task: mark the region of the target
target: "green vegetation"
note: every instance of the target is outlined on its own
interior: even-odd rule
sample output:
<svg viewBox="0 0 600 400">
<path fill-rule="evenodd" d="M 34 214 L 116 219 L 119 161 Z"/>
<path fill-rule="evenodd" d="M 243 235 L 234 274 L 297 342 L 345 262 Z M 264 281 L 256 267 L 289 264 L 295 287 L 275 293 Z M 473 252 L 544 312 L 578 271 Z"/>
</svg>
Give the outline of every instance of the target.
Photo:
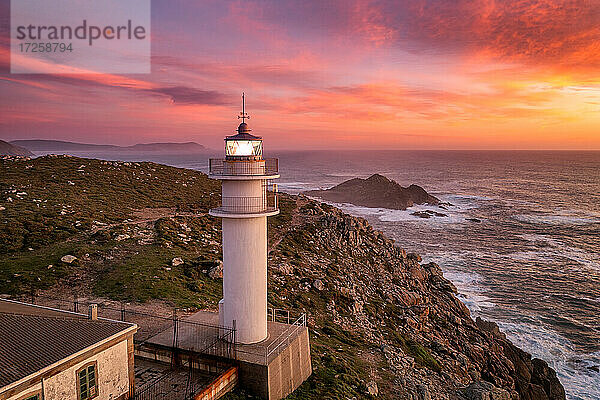
<svg viewBox="0 0 600 400">
<path fill-rule="evenodd" d="M 28 161 L 0 161 L 0 293 L 21 294 L 51 289 L 67 294 L 89 294 L 110 299 L 137 302 L 159 299 L 179 307 L 215 309 L 222 294 L 222 279 L 208 274 L 221 258 L 221 221 L 206 214 L 209 208 L 217 206 L 220 200 L 220 185 L 199 172 L 149 163 L 125 163 L 67 157 L 42 157 Z M 369 398 L 367 384 L 377 376 L 388 379 L 377 381 L 380 397 L 390 397 L 394 378 L 378 344 L 339 321 L 355 319 L 354 297 L 334 289 L 339 282 L 345 282 L 349 273 L 363 277 L 368 266 L 385 264 L 388 271 L 394 270 L 373 243 L 380 244 L 381 238 L 369 228 L 372 242 L 358 252 L 346 242 L 348 236 L 323 237 L 324 223 L 331 235 L 351 235 L 357 227 L 337 226 L 341 222 L 328 213 L 334 208 L 283 194 L 280 198 L 280 215 L 269 219 L 269 301 L 272 306 L 309 314 L 313 375 L 289 399 L 336 399 Z M 414 358 L 417 365 L 437 372 L 442 368 L 425 347 L 398 332 L 391 321 L 403 312 L 393 302 L 387 301 L 383 291 L 376 291 L 359 307 L 374 321 L 383 314 L 389 317 L 381 331 L 382 337 L 394 337 L 395 345 Z M 247 397 L 245 393 L 238 390 L 224 398 L 231 400 Z M 315 279 L 320 279 L 328 290 L 318 290 L 313 287 Z M 61 257 L 68 254 L 78 258 L 72 263 L 61 262 Z M 173 261 L 181 257 L 183 264 Z"/>
<path fill-rule="evenodd" d="M 422 367 L 428 368 L 436 372 L 441 372 L 441 367 L 439 363 L 433 357 L 429 351 L 424 347 L 420 344 L 411 339 L 406 337 L 398 332 L 395 332 L 394 335 L 399 345 L 405 352 L 407 354 L 411 355 L 414 359 L 416 364 Z"/>
<path fill-rule="evenodd" d="M 77 286 L 91 286 L 96 295 L 120 299 L 144 301 L 154 298 L 166 298 L 181 306 L 211 307 L 220 297 L 220 285 L 203 275 L 192 278 L 179 269 L 170 267 L 172 257 L 182 257 L 192 264 L 206 259 L 213 260 L 220 257 L 220 236 L 218 220 L 202 216 L 220 200 L 219 185 L 199 172 L 169 167 L 152 163 L 125 163 L 67 157 L 43 157 L 28 161 L 0 161 L 0 247 L 0 293 L 14 294 L 47 288 L 66 278 Z M 79 259 L 71 264 L 60 262 L 61 257 L 67 254 L 74 255 Z M 146 208 L 155 210 L 144 214 Z"/>
</svg>

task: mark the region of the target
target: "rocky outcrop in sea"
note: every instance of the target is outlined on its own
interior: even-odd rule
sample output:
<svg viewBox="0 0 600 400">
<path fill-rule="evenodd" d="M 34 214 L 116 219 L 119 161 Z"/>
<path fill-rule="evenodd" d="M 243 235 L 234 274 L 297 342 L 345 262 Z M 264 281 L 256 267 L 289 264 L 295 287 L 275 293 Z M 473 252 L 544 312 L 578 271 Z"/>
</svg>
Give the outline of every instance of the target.
<svg viewBox="0 0 600 400">
<path fill-rule="evenodd" d="M 441 202 L 437 198 L 429 194 L 421 187 L 417 185 L 411 185 L 407 187 L 403 187 L 394 181 L 387 178 L 379 174 L 375 174 L 366 179 L 357 178 L 351 179 L 331 188 L 323 190 L 315 190 L 304 192 L 303 194 L 339 203 L 348 203 L 360 206 L 380 208 L 398 209 L 403 210 L 416 204 L 424 204 L 437 205 Z"/>
</svg>

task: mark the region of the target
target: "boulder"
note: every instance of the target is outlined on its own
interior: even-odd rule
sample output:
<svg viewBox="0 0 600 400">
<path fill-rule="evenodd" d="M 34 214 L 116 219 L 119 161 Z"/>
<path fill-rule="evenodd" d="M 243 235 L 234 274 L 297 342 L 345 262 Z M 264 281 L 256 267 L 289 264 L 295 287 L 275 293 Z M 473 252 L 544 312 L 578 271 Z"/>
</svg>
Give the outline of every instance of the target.
<svg viewBox="0 0 600 400">
<path fill-rule="evenodd" d="M 171 263 L 173 267 L 179 266 L 185 263 L 184 262 L 181 257 L 175 257 L 177 258 L 173 258 Z"/>
<path fill-rule="evenodd" d="M 419 384 L 417 387 L 418 399 L 421 400 L 431 400 L 431 395 L 428 386 L 423 384 Z"/>
<path fill-rule="evenodd" d="M 290 265 L 290 264 L 282 262 L 282 263 L 279 264 L 278 268 L 279 272 L 285 275 L 289 275 L 293 274 L 294 270 L 293 266 Z"/>
<path fill-rule="evenodd" d="M 218 279 L 223 277 L 223 264 L 221 260 L 217 260 L 216 265 L 210 269 L 209 268 L 208 275 L 209 277 L 213 279 Z"/>
<path fill-rule="evenodd" d="M 62 257 L 61 256 L 61 261 L 68 264 L 72 264 L 76 259 L 77 261 L 77 257 L 76 257 L 72 255 L 66 255 Z"/>
<path fill-rule="evenodd" d="M 477 326 L 482 330 L 490 333 L 497 337 L 504 339 L 506 339 L 506 335 L 500 331 L 500 330 L 497 324 L 493 322 L 491 322 L 484 320 L 478 316 L 477 316 L 475 321 Z"/>
<path fill-rule="evenodd" d="M 422 260 L 421 256 L 419 254 L 413 253 L 408 253 L 407 256 L 408 259 L 411 260 L 415 261 L 420 263 Z"/>
<path fill-rule="evenodd" d="M 367 391 L 370 395 L 375 397 L 378 396 L 378 387 L 376 382 L 375 381 L 371 381 L 366 385 L 367 387 Z"/>
<path fill-rule="evenodd" d="M 466 387 L 463 391 L 465 397 L 469 400 L 511 400 L 511 394 L 506 390 L 496 387 L 489 382 L 483 381 L 478 381 L 480 382 L 475 382 Z"/>
<path fill-rule="evenodd" d="M 319 279 L 317 279 L 313 282 L 313 286 L 316 290 L 321 291 L 323 290 L 325 286 L 323 282 Z"/>
<path fill-rule="evenodd" d="M 447 214 L 445 214 L 430 210 L 424 210 L 420 211 L 416 211 L 410 214 L 419 218 L 423 218 L 427 219 L 433 217 L 433 216 L 438 217 L 447 217 Z"/>
<path fill-rule="evenodd" d="M 545 361 L 534 357 L 532 361 L 533 366 L 532 383 L 536 384 L 542 387 L 550 400 L 560 400 L 565 398 L 565 391 L 557 376 L 555 371 L 549 367 Z"/>
</svg>

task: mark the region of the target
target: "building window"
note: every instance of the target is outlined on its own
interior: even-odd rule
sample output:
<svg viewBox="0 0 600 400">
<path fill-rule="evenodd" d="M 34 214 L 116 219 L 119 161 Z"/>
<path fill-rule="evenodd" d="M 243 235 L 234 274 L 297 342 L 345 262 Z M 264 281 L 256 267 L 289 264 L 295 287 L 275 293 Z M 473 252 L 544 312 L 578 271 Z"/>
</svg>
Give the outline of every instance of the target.
<svg viewBox="0 0 600 400">
<path fill-rule="evenodd" d="M 94 362 L 86 365 L 77 371 L 78 391 L 79 396 L 78 397 L 79 400 L 86 400 L 94 398 L 98 395 L 97 380 L 97 364 L 98 363 Z"/>
</svg>

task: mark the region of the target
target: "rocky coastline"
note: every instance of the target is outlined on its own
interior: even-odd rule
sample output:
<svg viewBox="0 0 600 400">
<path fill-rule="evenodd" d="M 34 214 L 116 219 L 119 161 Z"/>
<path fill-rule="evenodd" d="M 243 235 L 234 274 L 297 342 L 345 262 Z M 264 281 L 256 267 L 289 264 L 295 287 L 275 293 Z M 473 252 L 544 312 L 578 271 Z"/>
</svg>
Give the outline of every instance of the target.
<svg viewBox="0 0 600 400">
<path fill-rule="evenodd" d="M 416 400 L 464 398 L 470 400 L 497 399 L 557 400 L 565 398 L 565 392 L 554 371 L 542 360 L 534 358 L 511 343 L 495 324 L 478 319 L 474 321 L 465 305 L 456 297 L 457 291 L 453 284 L 443 277 L 441 269 L 435 263 L 421 264 L 420 255 L 405 252 L 399 245 L 371 227 L 366 220 L 348 215 L 338 209 L 301 196 L 295 199 L 299 225 L 283 234 L 283 239 L 271 255 L 273 295 L 312 314 L 313 329 L 318 332 L 331 323 L 361 337 L 376 348 L 369 351 L 370 355 L 360 354 L 365 358 L 382 357 L 391 370 L 391 383 L 383 378 L 385 370 L 371 376 L 365 387 L 366 392 L 373 394 L 375 386 L 379 395 L 385 393 L 385 397 Z M 320 317 L 314 315 L 317 302 L 326 310 Z M 286 255 L 287 247 L 296 249 L 294 262 Z M 297 292 L 290 287 L 299 287 Z"/>
</svg>

